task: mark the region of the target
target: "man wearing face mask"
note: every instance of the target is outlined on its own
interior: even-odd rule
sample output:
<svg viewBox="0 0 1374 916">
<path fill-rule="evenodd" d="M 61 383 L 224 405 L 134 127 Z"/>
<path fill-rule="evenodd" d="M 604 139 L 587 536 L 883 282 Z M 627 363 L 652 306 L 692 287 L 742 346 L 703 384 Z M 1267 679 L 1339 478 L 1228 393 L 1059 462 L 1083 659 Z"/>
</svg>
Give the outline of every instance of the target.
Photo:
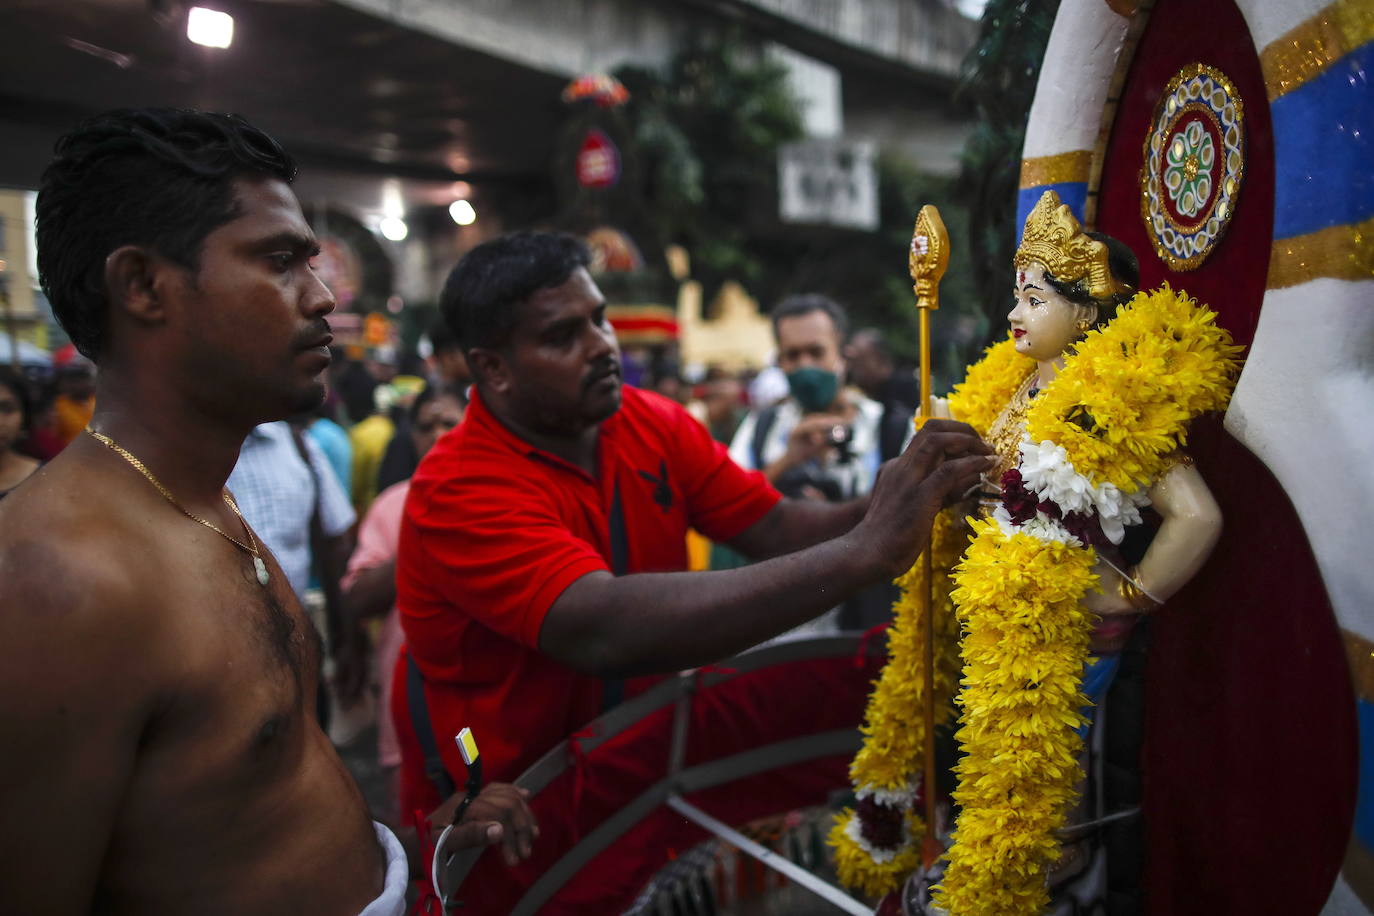
<svg viewBox="0 0 1374 916">
<path fill-rule="evenodd" d="M 729 454 L 741 467 L 761 471 L 783 495 L 837 502 L 861 496 L 871 489 L 882 459 L 879 433 L 883 407 L 860 393 L 842 386 L 845 368 L 841 350 L 847 331 L 848 319 L 841 305 L 820 294 L 805 294 L 786 298 L 771 311 L 779 365 L 788 378 L 789 396 L 776 406 L 750 412 L 733 438 Z"/>
</svg>

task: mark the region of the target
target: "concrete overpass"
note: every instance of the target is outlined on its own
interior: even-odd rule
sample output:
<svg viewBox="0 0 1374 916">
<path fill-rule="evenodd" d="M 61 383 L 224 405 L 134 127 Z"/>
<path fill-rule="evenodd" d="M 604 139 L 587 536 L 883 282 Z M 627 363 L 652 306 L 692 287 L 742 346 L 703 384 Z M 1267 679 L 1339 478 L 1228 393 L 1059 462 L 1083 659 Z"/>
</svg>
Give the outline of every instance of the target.
<svg viewBox="0 0 1374 916">
<path fill-rule="evenodd" d="M 970 119 L 949 101 L 957 69 L 976 32 L 976 23 L 957 13 L 951 0 L 474 0 L 236 0 L 231 5 L 237 24 L 235 45 L 224 51 L 191 45 L 184 34 L 185 0 L 0 0 L 0 187 L 34 188 L 56 137 L 86 115 L 115 106 L 166 104 L 240 112 L 273 133 L 298 155 L 304 168 L 298 191 L 305 202 L 340 208 L 369 223 L 393 208 L 404 211 L 416 232 L 403 247 L 383 241 L 398 265 L 399 291 L 408 300 L 431 296 L 435 278 L 459 252 L 488 232 L 545 219 L 555 206 L 550 170 L 553 140 L 566 112 L 557 95 L 568 77 L 628 63 L 660 66 L 690 39 L 738 26 L 789 63 L 813 133 L 876 140 L 881 147 L 903 150 L 926 172 L 952 174 Z M 456 231 L 446 206 L 472 190 L 484 215 L 481 224 Z"/>
<path fill-rule="evenodd" d="M 976 37 L 977 23 L 958 12 L 952 0 L 521 0 L 333 0 L 339 4 L 482 53 L 564 79 L 629 63 L 656 68 L 666 63 L 691 37 L 735 25 L 779 48 L 793 72 L 794 89 L 807 100 L 821 135 L 843 134 L 877 140 L 881 146 L 901 148 L 926 171 L 952 175 L 967 132 L 967 119 L 949 103 L 961 62 Z"/>
<path fill-rule="evenodd" d="M 976 32 L 976 24 L 943 0 L 626 0 L 525 0 L 515 4 L 499 0 L 334 0 L 341 4 L 535 69 L 568 77 L 630 62 L 652 66 L 665 62 L 692 32 L 736 22 L 806 54 L 837 65 L 875 70 L 895 79 L 950 85 Z"/>
</svg>

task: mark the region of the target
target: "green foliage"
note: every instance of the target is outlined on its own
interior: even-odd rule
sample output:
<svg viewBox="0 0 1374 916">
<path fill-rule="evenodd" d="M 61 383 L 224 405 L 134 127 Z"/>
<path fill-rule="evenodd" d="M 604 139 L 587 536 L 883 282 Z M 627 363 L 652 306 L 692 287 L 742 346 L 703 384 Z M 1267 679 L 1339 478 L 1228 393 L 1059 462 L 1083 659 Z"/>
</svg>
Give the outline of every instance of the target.
<svg viewBox="0 0 1374 916">
<path fill-rule="evenodd" d="M 920 173 L 919 164 L 891 154 L 878 157 L 880 226 L 874 232 L 782 225 L 777 221 L 776 155 L 781 144 L 802 137 L 801 112 L 786 86 L 785 73 L 736 32 L 713 44 L 699 43 L 682 52 L 663 73 L 628 66 L 615 73 L 632 95 L 624 111 L 637 147 L 645 204 L 660 238 L 686 247 L 708 303 L 724 280 L 738 280 L 766 308 L 791 292 L 823 292 L 844 303 L 855 326 L 880 328 L 900 356 L 914 363 L 918 356 L 918 320 L 906 265 L 915 216 L 923 204 L 937 204 L 952 238 L 952 261 L 942 287 L 942 307 L 933 317 L 935 390 L 946 391 L 1005 321 L 1006 273 L 987 265 L 1010 265 L 1021 138 L 1054 0 L 992 1 L 982 35 L 968 65 L 966 91 L 977 105 L 982 121 L 964 154 L 964 173 L 957 182 Z M 1030 48 L 1020 48 L 1014 38 L 1030 31 Z"/>
<path fill-rule="evenodd" d="M 968 248 L 973 263 L 986 266 L 977 275 L 976 287 L 984 320 L 983 337 L 988 342 L 1003 331 L 1009 300 L 1011 262 L 1019 227 L 1015 226 L 1020 164 L 1028 116 L 1050 32 L 1060 0 L 989 0 L 982 16 L 978 40 L 964 61 L 959 98 L 973 105 L 979 120 L 964 149 L 958 191 L 970 208 Z"/>
<path fill-rule="evenodd" d="M 665 74 L 635 67 L 620 68 L 615 74 L 631 93 L 625 112 L 632 125 L 645 175 L 644 194 L 663 239 L 685 245 L 692 258 L 693 271 L 710 295 L 725 279 L 735 279 L 754 290 L 767 271 L 750 246 L 759 208 L 774 200 L 777 147 L 802 135 L 802 122 L 797 103 L 786 85 L 784 69 L 732 32 L 717 42 L 697 41 L 674 58 Z"/>
</svg>

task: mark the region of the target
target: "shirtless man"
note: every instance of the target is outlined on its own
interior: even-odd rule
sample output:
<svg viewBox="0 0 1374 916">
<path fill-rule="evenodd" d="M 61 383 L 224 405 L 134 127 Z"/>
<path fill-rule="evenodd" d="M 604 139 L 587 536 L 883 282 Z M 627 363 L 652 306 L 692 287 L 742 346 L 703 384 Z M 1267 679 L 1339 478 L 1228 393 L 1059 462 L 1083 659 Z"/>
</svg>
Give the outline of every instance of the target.
<svg viewBox="0 0 1374 916">
<path fill-rule="evenodd" d="M 247 431 L 319 403 L 334 299 L 309 266 L 317 243 L 289 186 L 296 166 L 274 141 L 236 117 L 150 109 L 103 114 L 60 141 L 38 199 L 38 250 L 43 286 L 72 341 L 100 367 L 93 428 L 0 504 L 0 872 L 0 913 L 400 914 L 404 906 L 406 859 L 390 832 L 372 822 L 354 782 L 313 719 L 320 644 L 281 570 L 222 493 Z M 498 785 L 476 800 L 461 828 L 470 844 L 504 841 L 508 859 L 527 852 L 535 829 L 516 789 Z"/>
</svg>

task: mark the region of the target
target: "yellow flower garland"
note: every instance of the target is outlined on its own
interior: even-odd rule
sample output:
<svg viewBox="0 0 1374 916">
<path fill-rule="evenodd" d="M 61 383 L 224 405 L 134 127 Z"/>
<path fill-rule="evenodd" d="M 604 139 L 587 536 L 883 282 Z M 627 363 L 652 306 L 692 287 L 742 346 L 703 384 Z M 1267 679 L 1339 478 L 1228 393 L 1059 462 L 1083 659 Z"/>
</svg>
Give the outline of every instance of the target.
<svg viewBox="0 0 1374 916">
<path fill-rule="evenodd" d="M 1053 832 L 1061 826 L 1083 774 L 1078 763 L 1082 673 L 1092 623 L 1079 601 L 1096 584 L 1094 549 L 1007 532 L 993 519 L 972 522 L 975 537 L 955 575 L 954 601 L 965 632 L 960 740 L 966 754 L 956 768 L 960 783 L 954 797 L 961 810 L 935 903 L 953 916 L 1034 916 L 1049 903 L 1044 874 L 1060 851 Z M 1064 446 L 1074 470 L 1095 483 L 1110 482 L 1129 493 L 1146 486 L 1167 468 L 1168 456 L 1185 443 L 1187 422 L 1200 413 L 1225 407 L 1238 366 L 1228 333 L 1214 324 L 1215 315 L 1168 287 L 1137 295 L 1106 328 L 1092 332 L 1026 414 L 1031 440 Z"/>
<path fill-rule="evenodd" d="M 1107 327 L 1089 332 L 1049 387 L 1035 401 L 1027 414 L 1027 432 L 1036 443 L 1047 440 L 1064 447 L 1077 472 L 1098 482 L 1110 482 L 1127 493 L 1148 485 L 1167 468 L 1170 454 L 1186 444 L 1186 422 L 1196 415 L 1222 409 L 1228 400 L 1240 347 L 1230 345 L 1230 335 L 1214 322 L 1215 314 L 1166 284 L 1156 291 L 1136 294 Z M 1074 418 L 1080 418 L 1094 428 L 1088 432 Z"/>
<path fill-rule="evenodd" d="M 863 725 L 864 745 L 850 766 L 850 776 L 856 790 L 905 792 L 918 783 L 924 767 L 924 624 L 920 596 L 925 585 L 921 561 L 896 581 L 903 593 L 894 606 L 894 621 L 888 630 L 889 659 L 870 696 Z M 937 725 L 953 719 L 952 700 L 959 674 L 959 659 L 954 649 L 958 639 L 958 627 L 950 594 L 952 583 L 948 576 L 968 539 L 961 526 L 948 511 L 938 514 L 931 539 L 933 575 L 932 608 L 936 646 L 934 685 Z M 851 823 L 857 815 L 852 808 L 842 811 L 831 831 L 828 842 L 836 848 L 837 869 L 842 884 L 876 897 L 896 889 L 904 878 L 920 864 L 918 839 L 923 833 L 923 820 L 908 806 L 905 813 L 908 840 L 887 862 L 879 862 L 850 836 Z"/>
<path fill-rule="evenodd" d="M 987 348 L 982 359 L 969 368 L 964 382 L 955 386 L 948 399 L 951 415 L 971 426 L 981 435 L 986 435 L 995 420 L 1034 367 L 1034 362 L 1016 351 L 1013 338 L 1009 335 L 1006 339 Z"/>
<path fill-rule="evenodd" d="M 850 776 L 856 790 L 905 791 L 918 783 L 924 769 L 924 652 L 920 595 L 925 587 L 922 565 L 919 561 L 897 582 L 903 593 L 893 607 L 894 619 L 888 635 L 889 660 L 869 697 L 865 715 L 864 745 L 850 766 Z M 969 537 L 949 511 L 938 514 L 931 538 L 933 576 L 932 607 L 936 637 L 935 692 L 938 725 L 952 719 L 952 699 L 958 675 L 958 627 L 950 594 L 953 587 L 950 575 Z M 837 819 L 827 841 L 836 849 L 837 874 L 844 885 L 875 897 L 895 890 L 920 863 L 919 841 L 925 826 L 915 810 L 906 811 L 907 842 L 887 862 L 879 862 L 852 838 L 854 809 L 845 809 Z M 1012 396 L 1033 364 L 1015 351 L 1012 339 L 991 346 L 949 398 L 952 413 L 985 434 L 1005 402 Z"/>
<path fill-rule="evenodd" d="M 940 722 L 948 720 L 955 607 L 964 632 L 961 740 L 966 754 L 956 768 L 960 817 L 936 903 L 954 916 L 1014 916 L 1041 912 L 1049 900 L 1043 876 L 1060 852 L 1053 832 L 1062 825 L 1080 779 L 1081 679 L 1092 621 L 1080 606 L 1082 595 L 1095 586 L 1095 550 L 1017 533 L 1007 535 L 993 519 L 971 521 L 974 538 L 951 581 L 964 535 L 948 513 L 940 513 L 932 535 L 933 607 L 937 637 L 935 687 Z M 1126 492 L 1138 491 L 1167 470 L 1170 455 L 1186 442 L 1186 422 L 1203 412 L 1225 408 L 1237 366 L 1228 333 L 1214 324 L 1214 315 L 1167 287 L 1136 296 L 1105 329 L 1091 332 L 1026 414 L 1031 438 L 1063 445 L 1075 470 L 1096 482 L 1109 482 Z M 905 791 L 918 782 L 923 766 L 923 661 L 919 596 L 924 584 L 919 563 L 899 581 L 905 592 L 894 608 L 887 663 L 865 710 L 864 746 L 850 767 L 855 789 Z M 1007 338 L 990 347 L 948 398 L 952 414 L 985 434 L 1034 366 Z M 875 897 L 896 889 L 920 863 L 921 818 L 906 811 L 907 843 L 882 863 L 852 838 L 854 811 L 845 810 L 830 833 L 841 882 Z"/>
<path fill-rule="evenodd" d="M 945 874 L 937 892 L 937 904 L 956 916 L 1032 914 L 1041 912 L 1049 901 L 1043 875 L 1059 851 L 1053 832 L 1062 825 L 1082 773 L 1076 759 L 1083 743 L 1075 729 L 1081 722 L 1081 679 L 1092 625 L 1079 603 L 1084 592 L 1096 585 L 1094 549 L 1044 542 L 1024 534 L 1004 535 L 994 519 L 973 522 L 975 538 L 957 572 L 954 596 L 965 632 L 961 730 L 956 734 L 966 754 L 955 768 L 960 784 L 953 797 L 961 809 Z"/>
</svg>

